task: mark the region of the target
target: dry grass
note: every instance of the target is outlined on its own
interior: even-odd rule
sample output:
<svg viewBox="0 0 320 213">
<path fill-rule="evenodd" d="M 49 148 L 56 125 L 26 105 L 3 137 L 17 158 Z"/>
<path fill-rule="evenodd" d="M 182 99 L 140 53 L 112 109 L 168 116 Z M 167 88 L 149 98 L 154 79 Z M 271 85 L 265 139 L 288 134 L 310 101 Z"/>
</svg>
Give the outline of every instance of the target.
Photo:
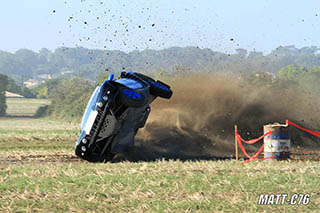
<svg viewBox="0 0 320 213">
<path fill-rule="evenodd" d="M 54 120 L 42 119 L 14 117 L 8 117 L 4 118 L 0 118 L 0 152 L 8 152 L 20 150 L 72 150 L 79 133 L 79 124 L 75 123 L 70 123 L 62 121 Z"/>
<path fill-rule="evenodd" d="M 39 107 L 42 106 L 50 104 L 50 101 L 45 99 L 36 99 L 16 98 L 7 98 L 7 100 L 6 100 L 8 108 L 7 109 L 7 114 L 10 116 L 33 116 L 36 112 Z"/>
<path fill-rule="evenodd" d="M 134 163 L 126 162 L 110 164 L 91 164 L 86 162 L 74 164 L 56 163 L 21 166 L 10 166 L 0 169 L 0 211 L 25 212 L 81 212 L 181 212 L 258 212 L 275 210 L 289 212 L 317 212 L 320 201 L 318 189 L 320 182 L 319 173 L 319 163 L 306 162 L 293 163 L 285 162 L 255 162 L 245 165 L 241 165 L 235 161 L 211 162 L 213 161 L 191 162 L 169 161 L 159 161 L 157 162 Z M 311 199 L 310 204 L 306 206 L 302 205 L 298 206 L 282 205 L 257 206 L 258 196 L 262 193 L 311 193 Z"/>
</svg>

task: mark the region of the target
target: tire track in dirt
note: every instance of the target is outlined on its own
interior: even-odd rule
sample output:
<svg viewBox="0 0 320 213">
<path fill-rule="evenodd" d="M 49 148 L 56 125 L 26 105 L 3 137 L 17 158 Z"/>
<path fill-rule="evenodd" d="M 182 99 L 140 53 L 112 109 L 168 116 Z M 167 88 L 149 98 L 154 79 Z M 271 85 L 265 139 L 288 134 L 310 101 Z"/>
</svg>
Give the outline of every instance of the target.
<svg viewBox="0 0 320 213">
<path fill-rule="evenodd" d="M 17 165 L 34 164 L 55 163 L 80 163 L 85 162 L 79 158 L 72 152 L 49 152 L 35 151 L 33 152 L 10 152 L 2 153 L 0 157 L 0 166 Z"/>
</svg>

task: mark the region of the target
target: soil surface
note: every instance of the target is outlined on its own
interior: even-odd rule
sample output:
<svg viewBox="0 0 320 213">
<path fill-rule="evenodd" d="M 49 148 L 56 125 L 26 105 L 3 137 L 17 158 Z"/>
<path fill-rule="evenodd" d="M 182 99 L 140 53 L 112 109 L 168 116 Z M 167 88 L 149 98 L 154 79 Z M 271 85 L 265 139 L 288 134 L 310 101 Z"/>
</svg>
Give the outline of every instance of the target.
<svg viewBox="0 0 320 213">
<path fill-rule="evenodd" d="M 234 154 L 232 153 L 220 152 L 220 155 L 216 154 L 220 151 L 214 150 L 216 155 L 204 152 L 197 155 L 192 150 L 184 149 L 177 151 L 179 144 L 176 144 L 175 147 L 168 148 L 167 143 L 162 143 L 162 146 L 158 145 L 152 146 L 144 146 L 141 142 L 137 146 L 126 152 L 121 154 L 117 154 L 112 162 L 115 163 L 125 161 L 137 162 L 142 161 L 153 161 L 165 159 L 167 160 L 171 159 L 172 160 L 191 161 L 200 160 L 210 160 L 214 161 L 219 160 L 225 160 L 234 159 Z M 87 163 L 87 162 L 79 158 L 72 152 L 68 152 L 64 151 L 60 152 L 38 151 L 32 152 L 8 152 L 0 156 L 0 167 L 5 167 L 11 165 L 22 165 L 56 163 L 60 164 L 63 163 L 70 163 L 74 164 Z M 294 147 L 291 151 L 291 157 L 297 159 L 316 159 L 320 158 L 320 149 L 303 148 L 305 149 Z M 249 151 L 249 155 L 254 154 L 254 152 L 250 153 Z M 199 147 L 197 151 L 202 151 Z M 263 155 L 259 156 L 263 158 Z M 227 155 L 222 155 L 224 153 Z M 242 157 L 244 155 L 239 155 Z"/>
</svg>

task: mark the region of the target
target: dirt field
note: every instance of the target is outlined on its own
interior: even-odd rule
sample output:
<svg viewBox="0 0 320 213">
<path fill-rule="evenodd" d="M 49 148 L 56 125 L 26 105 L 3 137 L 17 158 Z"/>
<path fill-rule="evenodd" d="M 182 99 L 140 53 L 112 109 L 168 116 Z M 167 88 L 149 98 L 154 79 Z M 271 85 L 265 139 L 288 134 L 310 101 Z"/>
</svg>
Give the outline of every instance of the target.
<svg viewBox="0 0 320 213">
<path fill-rule="evenodd" d="M 318 186 L 320 182 L 319 172 L 320 167 L 319 162 L 252 162 L 243 165 L 232 159 L 234 154 L 234 137 L 227 128 L 229 124 L 216 125 L 216 130 L 212 125 L 213 120 L 206 114 L 190 117 L 192 113 L 187 107 L 177 111 L 182 105 L 173 103 L 171 107 L 163 107 L 170 105 L 163 99 L 153 105 L 151 116 L 147 126 L 139 132 L 135 147 L 129 152 L 117 155 L 113 163 L 99 164 L 88 163 L 76 157 L 74 153 L 74 145 L 79 133 L 79 121 L 70 122 L 45 118 L 41 119 L 32 117 L 37 107 L 43 105 L 43 101 L 38 102 L 31 108 L 24 110 L 23 105 L 32 100 L 11 100 L 8 105 L 9 117 L 0 118 L 0 212 L 70 212 L 170 212 L 223 212 L 228 211 L 257 212 L 270 211 L 301 212 L 317 212 L 320 201 Z M 296 193 L 311 194 L 310 203 L 306 205 L 258 205 L 257 201 L 260 193 L 286 193 L 290 195 Z M 292 151 L 294 158 L 319 158 L 319 149 L 316 145 L 317 139 L 309 138 L 306 146 L 297 143 Z M 256 152 L 259 147 L 248 145 L 249 154 Z M 200 122 L 202 116 L 208 116 L 208 121 Z"/>
<path fill-rule="evenodd" d="M 64 123 L 60 121 L 54 121 L 46 119 L 22 118 L 0 118 L 0 133 L 1 137 L 0 142 L 0 166 L 6 166 L 12 164 L 24 164 L 47 163 L 59 162 L 62 163 L 73 163 L 82 162 L 74 154 L 74 143 L 78 136 L 78 125 L 75 123 Z M 136 145 L 131 151 L 117 156 L 115 161 L 119 161 L 128 160 L 133 162 L 144 161 L 155 161 L 161 159 L 177 159 L 185 161 L 190 160 L 213 160 L 234 159 L 234 150 L 233 141 L 229 144 L 224 144 L 214 143 L 205 137 L 202 138 L 195 133 L 190 132 L 187 134 L 176 128 L 167 129 L 167 134 L 163 136 L 163 128 L 155 124 L 149 124 L 139 135 L 136 141 Z M 319 147 L 309 148 L 295 146 L 292 150 L 292 157 L 309 159 L 314 158 L 319 158 Z M 253 154 L 258 148 L 254 145 L 245 147 Z M 241 158 L 244 155 L 240 154 Z"/>
</svg>

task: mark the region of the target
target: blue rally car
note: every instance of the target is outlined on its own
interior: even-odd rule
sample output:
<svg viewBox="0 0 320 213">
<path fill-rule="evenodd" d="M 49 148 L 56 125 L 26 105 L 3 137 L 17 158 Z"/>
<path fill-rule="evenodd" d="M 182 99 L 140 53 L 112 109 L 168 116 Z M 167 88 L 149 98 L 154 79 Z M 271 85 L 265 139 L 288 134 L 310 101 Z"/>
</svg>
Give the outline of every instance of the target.
<svg viewBox="0 0 320 213">
<path fill-rule="evenodd" d="M 137 133 L 138 129 L 144 127 L 150 111 L 150 104 L 158 97 L 170 99 L 173 92 L 168 85 L 160 81 L 156 81 L 149 77 L 139 73 L 131 72 L 122 72 L 119 80 L 113 80 L 113 74 L 110 75 L 108 80 L 97 86 L 90 99 L 82 119 L 81 128 L 81 134 L 75 145 L 75 152 L 77 156 L 91 162 L 103 162 L 112 160 L 115 154 L 123 152 L 134 145 L 134 138 Z"/>
</svg>

